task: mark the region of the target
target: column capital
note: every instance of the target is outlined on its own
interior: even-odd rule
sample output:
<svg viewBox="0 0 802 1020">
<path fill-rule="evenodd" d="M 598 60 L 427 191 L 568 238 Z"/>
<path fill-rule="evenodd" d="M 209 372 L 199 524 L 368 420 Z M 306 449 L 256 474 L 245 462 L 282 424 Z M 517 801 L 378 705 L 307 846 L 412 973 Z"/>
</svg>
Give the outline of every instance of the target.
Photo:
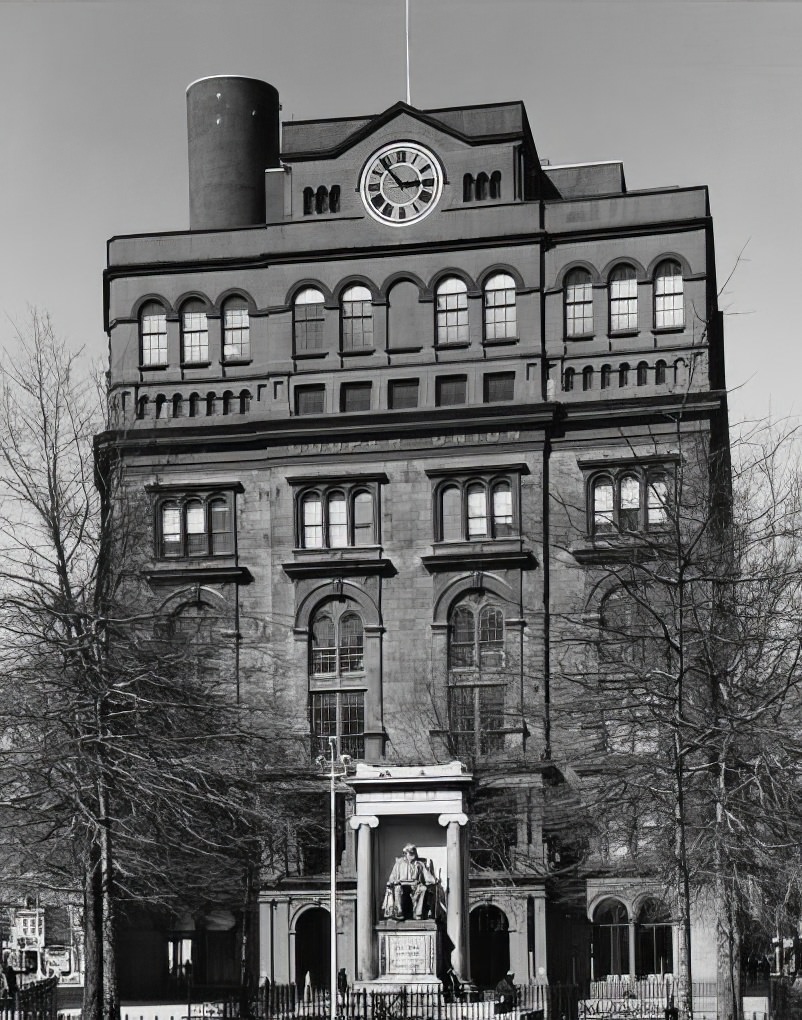
<svg viewBox="0 0 802 1020">
<path fill-rule="evenodd" d="M 378 817 L 374 815 L 355 815 L 350 816 L 349 823 L 352 829 L 357 830 L 361 825 L 366 825 L 372 828 L 376 828 L 379 823 Z"/>
<path fill-rule="evenodd" d="M 446 827 L 451 823 L 456 823 L 460 826 L 465 826 L 469 820 L 465 813 L 460 812 L 458 813 L 446 813 L 439 815 L 438 822 L 441 826 Z"/>
</svg>

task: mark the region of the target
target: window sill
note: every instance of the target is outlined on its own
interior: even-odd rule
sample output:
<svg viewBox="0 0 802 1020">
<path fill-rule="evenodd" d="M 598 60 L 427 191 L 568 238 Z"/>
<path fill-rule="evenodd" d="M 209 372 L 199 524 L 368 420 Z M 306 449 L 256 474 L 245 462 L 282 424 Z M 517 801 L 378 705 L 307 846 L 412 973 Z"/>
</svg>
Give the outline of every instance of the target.
<svg viewBox="0 0 802 1020">
<path fill-rule="evenodd" d="M 588 333 L 566 334 L 564 337 L 564 342 L 569 343 L 573 341 L 586 341 L 595 339 L 595 332 L 586 332 Z"/>
<path fill-rule="evenodd" d="M 438 351 L 453 350 L 465 349 L 471 346 L 470 340 L 466 341 L 462 341 L 447 343 L 440 343 L 436 344 L 435 349 Z"/>
<path fill-rule="evenodd" d="M 320 350 L 316 351 L 312 351 L 294 352 L 293 357 L 297 360 L 304 360 L 323 359 L 327 357 L 329 353 L 327 350 Z"/>
<path fill-rule="evenodd" d="M 371 355 L 375 353 L 375 347 L 366 347 L 364 348 L 345 350 L 341 350 L 341 356 L 345 358 L 362 356 L 367 355 Z"/>
<path fill-rule="evenodd" d="M 520 338 L 517 336 L 513 337 L 486 339 L 483 342 L 483 346 L 487 347 L 504 346 L 513 345 L 519 343 Z"/>
<path fill-rule="evenodd" d="M 225 367 L 236 366 L 246 366 L 252 364 L 252 358 L 235 358 L 226 358 L 220 361 L 220 364 Z"/>
<path fill-rule="evenodd" d="M 653 327 L 651 331 L 653 335 L 676 334 L 685 332 L 685 324 L 677 326 Z"/>
<path fill-rule="evenodd" d="M 627 330 L 621 330 L 611 331 L 607 334 L 609 339 L 621 339 L 634 338 L 640 335 L 640 329 L 629 329 Z"/>
<path fill-rule="evenodd" d="M 210 580 L 214 582 L 221 582 L 249 583 L 253 578 L 248 568 L 237 565 L 235 556 L 221 556 L 217 557 L 180 558 L 160 560 L 144 571 L 144 575 L 150 583 L 166 583 Z"/>
<path fill-rule="evenodd" d="M 387 347 L 387 355 L 418 353 L 423 350 L 423 345 L 412 345 L 408 346 L 403 346 Z"/>
<path fill-rule="evenodd" d="M 390 560 L 382 555 L 382 546 L 361 546 L 332 549 L 293 549 L 293 559 L 282 564 L 285 574 L 294 579 L 338 576 L 371 575 L 394 576 L 396 572 Z"/>
<path fill-rule="evenodd" d="M 206 368 L 210 367 L 212 363 L 210 360 L 201 361 L 181 362 L 180 367 L 183 369 Z"/>
<path fill-rule="evenodd" d="M 139 372 L 163 371 L 169 367 L 168 361 L 163 363 L 155 364 L 139 364 Z"/>
<path fill-rule="evenodd" d="M 654 558 L 667 548 L 669 536 L 665 532 L 656 531 L 607 534 L 603 536 L 588 536 L 581 545 L 574 546 L 570 550 L 572 556 L 579 564 L 600 564 L 614 562 L 627 562 Z"/>
<path fill-rule="evenodd" d="M 421 557 L 421 562 L 430 573 L 471 567 L 480 568 L 488 567 L 528 569 L 537 566 L 537 561 L 531 551 L 524 547 L 523 539 L 518 536 L 476 541 L 443 542 L 433 544 L 431 554 Z"/>
</svg>

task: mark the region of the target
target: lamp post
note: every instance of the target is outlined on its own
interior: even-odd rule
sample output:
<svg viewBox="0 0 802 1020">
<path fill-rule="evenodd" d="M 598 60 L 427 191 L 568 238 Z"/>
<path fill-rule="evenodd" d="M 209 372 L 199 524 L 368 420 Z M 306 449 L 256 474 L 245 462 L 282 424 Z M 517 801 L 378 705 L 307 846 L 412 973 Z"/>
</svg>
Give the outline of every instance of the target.
<svg viewBox="0 0 802 1020">
<path fill-rule="evenodd" d="M 337 736 L 328 736 L 330 754 L 328 760 L 321 755 L 317 760 L 321 768 L 327 765 L 327 770 L 324 774 L 329 778 L 330 786 L 330 1012 L 331 1020 L 335 1020 L 337 1009 L 337 979 L 338 975 L 337 958 L 336 879 L 336 816 L 335 783 L 336 779 L 346 774 L 351 761 L 350 755 L 336 755 Z"/>
</svg>

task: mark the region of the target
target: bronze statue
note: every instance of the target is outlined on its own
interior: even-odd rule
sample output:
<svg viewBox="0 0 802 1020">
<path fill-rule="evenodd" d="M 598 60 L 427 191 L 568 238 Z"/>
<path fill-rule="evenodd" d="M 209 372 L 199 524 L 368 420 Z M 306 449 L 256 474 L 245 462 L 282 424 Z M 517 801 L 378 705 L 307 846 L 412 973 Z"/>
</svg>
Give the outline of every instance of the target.
<svg viewBox="0 0 802 1020">
<path fill-rule="evenodd" d="M 396 859 L 387 882 L 383 911 L 385 918 L 403 920 L 412 917 L 417 920 L 423 919 L 432 909 L 430 893 L 437 882 L 430 865 L 418 856 L 416 846 L 407 843 L 402 850 L 403 856 Z"/>
</svg>

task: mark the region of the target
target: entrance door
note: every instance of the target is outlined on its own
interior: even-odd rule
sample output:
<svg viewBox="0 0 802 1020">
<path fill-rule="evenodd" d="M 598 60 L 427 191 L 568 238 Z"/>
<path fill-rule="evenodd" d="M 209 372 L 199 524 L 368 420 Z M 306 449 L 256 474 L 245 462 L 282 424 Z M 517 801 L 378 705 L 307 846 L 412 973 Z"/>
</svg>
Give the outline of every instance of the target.
<svg viewBox="0 0 802 1020">
<path fill-rule="evenodd" d="M 297 921 L 295 935 L 295 979 L 296 985 L 302 993 L 307 975 L 309 972 L 312 989 L 329 988 L 330 946 L 330 916 L 328 911 L 322 908 L 314 907 L 303 912 Z"/>
<path fill-rule="evenodd" d="M 506 914 L 496 906 L 487 904 L 475 908 L 470 914 L 470 941 L 471 979 L 481 988 L 493 988 L 508 973 L 510 964 L 509 941 L 509 923 Z"/>
</svg>

